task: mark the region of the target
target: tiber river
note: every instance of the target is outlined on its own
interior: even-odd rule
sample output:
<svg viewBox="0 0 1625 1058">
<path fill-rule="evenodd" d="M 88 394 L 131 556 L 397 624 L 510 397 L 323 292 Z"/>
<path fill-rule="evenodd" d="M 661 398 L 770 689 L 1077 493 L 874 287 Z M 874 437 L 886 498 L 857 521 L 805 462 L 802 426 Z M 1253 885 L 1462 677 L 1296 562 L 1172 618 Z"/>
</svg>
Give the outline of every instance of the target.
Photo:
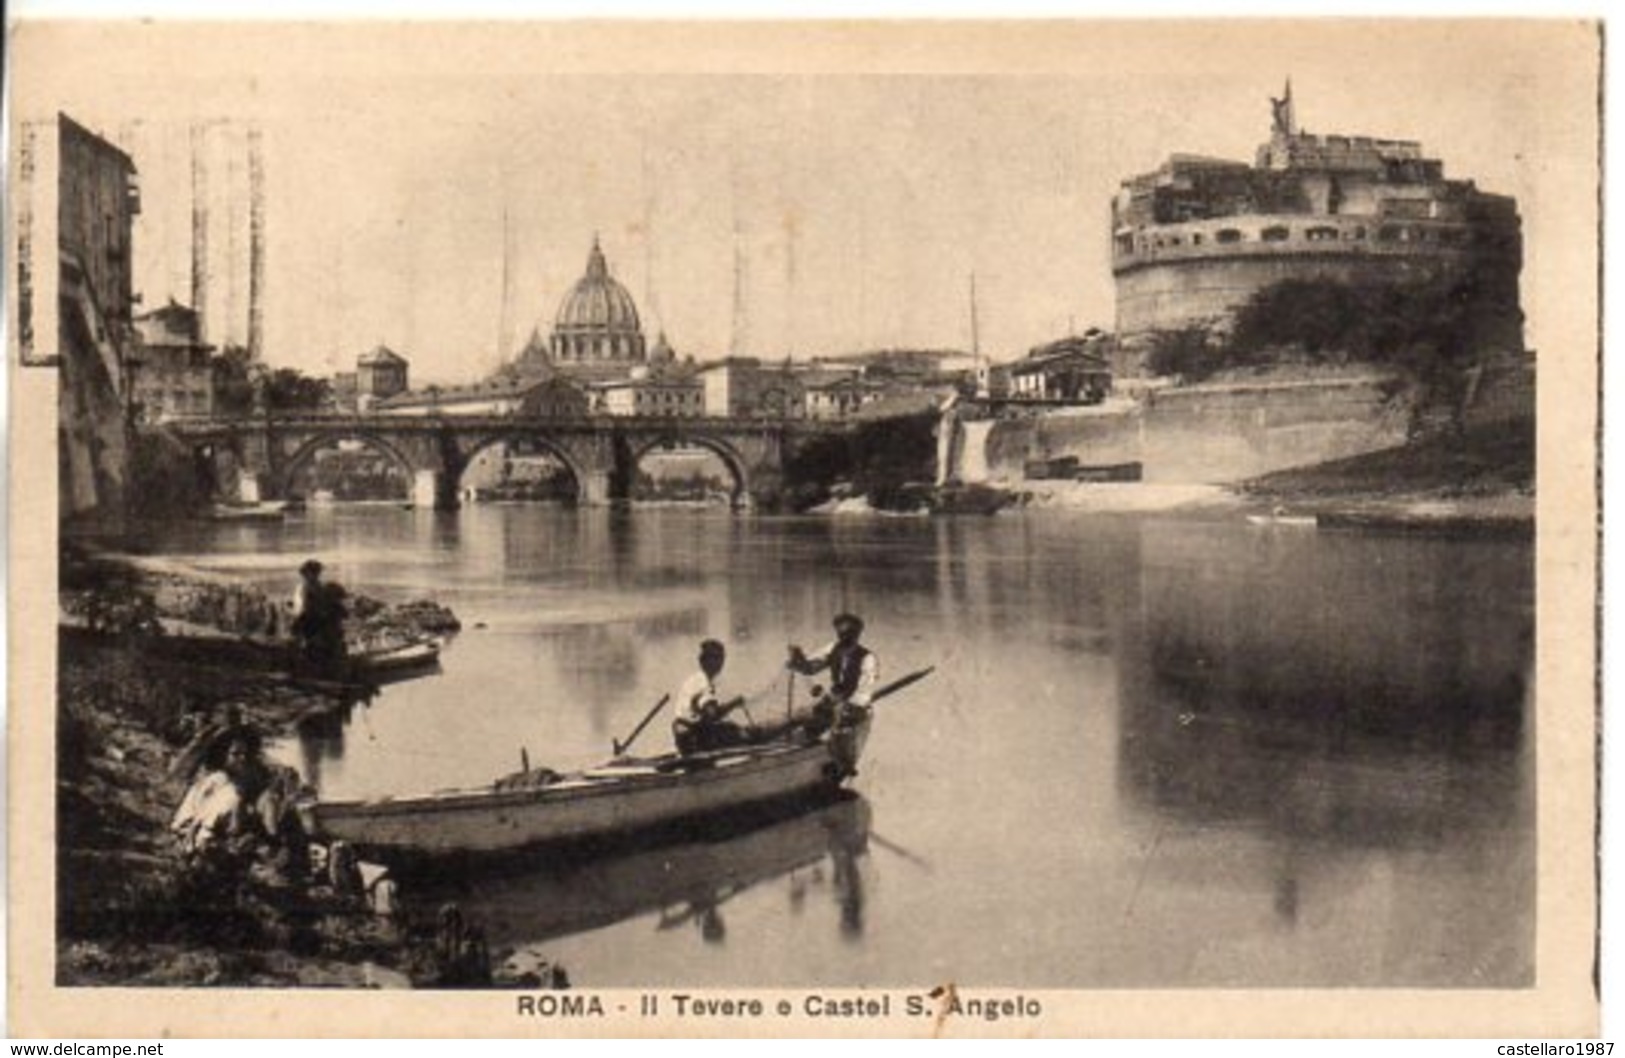
<svg viewBox="0 0 1625 1058">
<path fill-rule="evenodd" d="M 936 675 L 881 704 L 852 801 L 725 839 L 464 881 L 454 896 L 490 932 L 491 946 L 561 962 L 577 986 L 918 986 L 941 982 L 1008 987 L 1428 986 L 1501 987 L 1531 984 L 1534 931 L 1534 731 L 1525 690 L 1532 652 L 1533 570 L 1529 544 L 1253 527 L 1233 511 L 1175 517 L 1042 513 L 966 519 L 770 518 L 701 510 L 474 506 L 452 514 L 365 507 L 312 512 L 277 526 L 198 526 L 160 544 L 161 550 L 290 590 L 300 560 L 317 555 L 346 587 L 395 601 L 431 596 L 453 607 L 465 624 L 435 676 L 390 686 L 344 721 L 277 748 L 328 796 L 372 795 L 482 784 L 529 761 L 561 770 L 601 762 L 658 698 L 688 675 L 701 637 L 729 643 L 723 691 L 760 691 L 753 713 L 783 708 L 785 644 L 822 645 L 836 611 L 861 612 L 887 679 L 932 664 Z M 640 751 L 669 747 L 666 716 L 644 732 Z"/>
</svg>

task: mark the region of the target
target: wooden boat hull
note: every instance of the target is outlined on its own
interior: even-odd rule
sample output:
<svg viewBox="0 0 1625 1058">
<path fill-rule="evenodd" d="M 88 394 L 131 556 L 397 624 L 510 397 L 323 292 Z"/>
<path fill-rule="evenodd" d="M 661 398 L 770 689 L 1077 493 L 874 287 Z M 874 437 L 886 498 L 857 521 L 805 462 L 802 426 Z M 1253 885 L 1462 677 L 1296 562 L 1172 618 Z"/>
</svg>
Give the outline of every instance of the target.
<svg viewBox="0 0 1625 1058">
<path fill-rule="evenodd" d="M 866 854 L 872 814 L 868 803 L 856 795 L 845 795 L 811 809 L 775 816 L 762 824 L 700 840 L 684 841 L 588 859 L 565 859 L 527 865 L 523 872 L 486 871 L 428 876 L 412 889 L 414 899 L 431 905 L 441 899 L 455 900 L 467 916 L 481 923 L 493 945 L 531 945 L 608 926 L 639 916 L 681 908 L 716 906 L 746 890 L 831 860 L 851 862 Z"/>
<path fill-rule="evenodd" d="M 611 839 L 696 819 L 837 788 L 852 773 L 868 731 L 868 718 L 851 728 L 810 743 L 782 742 L 678 758 L 666 757 L 590 769 L 535 788 L 480 788 L 374 800 L 318 801 L 300 806 L 307 829 L 319 839 L 342 840 L 379 858 L 503 853 L 543 845 Z"/>
</svg>

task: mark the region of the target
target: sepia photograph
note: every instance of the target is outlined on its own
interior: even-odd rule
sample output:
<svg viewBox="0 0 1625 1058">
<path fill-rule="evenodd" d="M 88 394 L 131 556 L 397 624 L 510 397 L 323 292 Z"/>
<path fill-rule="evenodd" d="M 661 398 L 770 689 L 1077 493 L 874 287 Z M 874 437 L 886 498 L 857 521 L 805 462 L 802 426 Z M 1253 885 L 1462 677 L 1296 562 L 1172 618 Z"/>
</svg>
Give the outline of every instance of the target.
<svg viewBox="0 0 1625 1058">
<path fill-rule="evenodd" d="M 5 247 L 11 421 L 10 1016 L 19 1035 L 297 1035 L 306 1010 L 325 1035 L 1495 1035 L 1597 1033 L 1597 579 L 1601 24 L 1577 20 L 686 23 L 117 21 L 11 20 Z"/>
</svg>

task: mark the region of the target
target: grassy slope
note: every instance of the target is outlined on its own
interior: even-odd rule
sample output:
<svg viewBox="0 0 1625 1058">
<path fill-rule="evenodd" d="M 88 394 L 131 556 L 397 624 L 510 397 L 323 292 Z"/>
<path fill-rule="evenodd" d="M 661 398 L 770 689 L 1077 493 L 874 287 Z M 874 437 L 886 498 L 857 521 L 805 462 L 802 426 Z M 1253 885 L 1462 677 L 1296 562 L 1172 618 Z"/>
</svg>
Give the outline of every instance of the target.
<svg viewBox="0 0 1625 1058">
<path fill-rule="evenodd" d="M 1458 436 L 1435 437 L 1408 445 L 1310 466 L 1276 472 L 1242 483 L 1239 491 L 1262 498 L 1303 500 L 1325 498 L 1458 498 L 1532 494 L 1535 480 L 1534 428 L 1531 422 L 1479 428 Z"/>
</svg>

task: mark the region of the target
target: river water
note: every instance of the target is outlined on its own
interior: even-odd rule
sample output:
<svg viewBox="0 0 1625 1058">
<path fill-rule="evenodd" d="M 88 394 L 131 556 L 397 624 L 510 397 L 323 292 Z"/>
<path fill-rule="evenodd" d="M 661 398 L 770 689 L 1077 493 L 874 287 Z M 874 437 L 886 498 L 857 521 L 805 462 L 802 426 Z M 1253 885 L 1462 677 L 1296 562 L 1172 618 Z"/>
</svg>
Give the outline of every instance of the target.
<svg viewBox="0 0 1625 1058">
<path fill-rule="evenodd" d="M 1533 571 L 1529 544 L 1253 527 L 1237 514 L 1135 516 L 1040 512 L 976 519 L 742 517 L 706 510 L 479 506 L 448 514 L 386 507 L 318 510 L 275 526 L 193 526 L 153 542 L 156 550 L 288 590 L 300 559 L 315 555 L 349 588 L 394 601 L 432 596 L 464 620 L 436 675 L 390 686 L 342 721 L 276 747 L 328 796 L 363 796 L 482 784 L 529 761 L 562 770 L 598 762 L 691 667 L 701 637 L 729 644 L 723 692 L 757 692 L 755 714 L 783 707 L 785 644 L 822 645 L 835 612 L 861 612 L 887 679 L 932 664 L 935 675 L 880 705 L 853 801 L 704 842 L 463 880 L 454 893 L 499 949 L 560 962 L 577 986 L 920 986 L 939 982 L 1006 987 L 1379 986 L 1505 987 L 1531 984 L 1534 935 L 1534 729 L 1525 687 L 1532 656 Z M 665 717 L 643 733 L 640 751 L 670 746 Z"/>
</svg>

